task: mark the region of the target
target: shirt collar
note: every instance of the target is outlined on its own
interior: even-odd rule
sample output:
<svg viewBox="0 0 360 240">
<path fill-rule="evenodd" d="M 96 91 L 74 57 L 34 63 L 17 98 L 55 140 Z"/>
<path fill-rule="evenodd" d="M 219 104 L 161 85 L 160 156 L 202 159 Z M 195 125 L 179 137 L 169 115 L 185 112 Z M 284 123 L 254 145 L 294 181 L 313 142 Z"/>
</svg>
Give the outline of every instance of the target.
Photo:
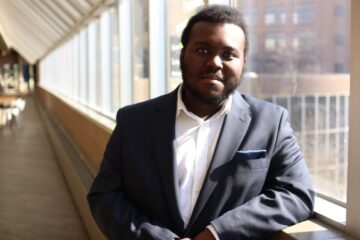
<svg viewBox="0 0 360 240">
<path fill-rule="evenodd" d="M 177 94 L 177 105 L 176 114 L 176 118 L 178 118 L 182 110 L 185 114 L 186 114 L 190 116 L 195 114 L 188 111 L 182 99 L 183 84 L 182 83 L 179 87 Z M 225 101 L 225 102 L 221 108 L 215 115 L 221 116 L 226 114 L 230 111 L 232 103 L 233 95 L 232 93 Z"/>
</svg>

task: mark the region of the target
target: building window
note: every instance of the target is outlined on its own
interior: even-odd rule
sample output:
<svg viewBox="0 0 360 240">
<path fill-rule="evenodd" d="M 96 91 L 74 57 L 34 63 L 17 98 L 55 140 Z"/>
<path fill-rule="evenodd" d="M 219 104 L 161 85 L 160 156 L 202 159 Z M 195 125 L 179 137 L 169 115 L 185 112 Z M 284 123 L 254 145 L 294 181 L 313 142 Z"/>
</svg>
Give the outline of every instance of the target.
<svg viewBox="0 0 360 240">
<path fill-rule="evenodd" d="M 315 13 L 314 4 L 310 3 L 298 3 L 300 4 L 295 4 L 293 11 L 293 24 L 297 25 L 301 25 L 310 24 L 314 23 L 315 17 Z"/>
<path fill-rule="evenodd" d="M 274 33 L 266 33 L 265 38 L 265 49 L 267 52 L 276 51 L 280 50 L 285 48 L 287 44 L 286 43 L 285 33 L 278 33 L 272 32 Z"/>
<path fill-rule="evenodd" d="M 293 49 L 300 51 L 312 51 L 314 48 L 314 36 L 313 32 L 297 32 L 293 33 Z"/>
<path fill-rule="evenodd" d="M 334 8 L 334 12 L 335 16 L 344 16 L 345 12 L 345 7 L 342 5 L 335 5 Z"/>
<path fill-rule="evenodd" d="M 248 27 L 256 26 L 257 22 L 256 8 L 255 7 L 251 5 L 249 5 L 242 7 L 243 11 L 244 17 L 246 23 Z"/>
<path fill-rule="evenodd" d="M 334 66 L 334 72 L 337 73 L 344 73 L 345 71 L 345 67 L 343 63 L 335 63 Z"/>
<path fill-rule="evenodd" d="M 280 25 L 286 24 L 284 23 L 286 22 L 285 7 L 282 5 L 267 5 L 269 6 L 265 6 L 264 12 L 264 22 L 265 26 Z"/>
<path fill-rule="evenodd" d="M 336 34 L 334 38 L 334 44 L 337 45 L 344 45 L 345 41 L 344 36 L 339 34 Z"/>
</svg>

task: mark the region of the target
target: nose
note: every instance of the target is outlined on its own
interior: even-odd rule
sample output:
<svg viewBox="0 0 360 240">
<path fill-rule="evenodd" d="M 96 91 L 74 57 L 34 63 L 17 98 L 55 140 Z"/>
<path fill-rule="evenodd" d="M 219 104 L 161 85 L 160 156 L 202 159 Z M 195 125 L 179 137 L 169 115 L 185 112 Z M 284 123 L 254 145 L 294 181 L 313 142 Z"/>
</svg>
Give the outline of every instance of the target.
<svg viewBox="0 0 360 240">
<path fill-rule="evenodd" d="M 221 70 L 223 67 L 222 60 L 220 56 L 218 55 L 214 55 L 216 56 L 211 56 L 207 59 L 206 66 L 209 68 L 213 69 L 217 71 L 217 70 Z"/>
</svg>

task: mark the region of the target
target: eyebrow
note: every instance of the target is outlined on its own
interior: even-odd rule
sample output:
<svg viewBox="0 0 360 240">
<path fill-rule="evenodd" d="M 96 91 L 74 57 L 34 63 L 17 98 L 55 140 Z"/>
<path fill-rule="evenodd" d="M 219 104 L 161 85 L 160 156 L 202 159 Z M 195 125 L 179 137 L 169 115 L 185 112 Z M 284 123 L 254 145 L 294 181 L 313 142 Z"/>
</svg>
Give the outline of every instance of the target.
<svg viewBox="0 0 360 240">
<path fill-rule="evenodd" d="M 211 45 L 205 41 L 199 41 L 194 43 L 195 46 L 200 45 L 208 45 L 206 46 Z"/>
<path fill-rule="evenodd" d="M 239 51 L 235 48 L 230 46 L 226 46 L 225 49 L 228 50 L 233 51 L 231 52 L 236 52 Z"/>
<path fill-rule="evenodd" d="M 194 46 L 203 45 L 207 46 L 211 46 L 212 45 L 205 41 L 197 41 L 199 42 L 195 42 L 194 45 Z M 224 48 L 229 51 L 229 50 L 233 52 L 238 52 L 237 49 L 231 46 L 225 46 Z"/>
</svg>

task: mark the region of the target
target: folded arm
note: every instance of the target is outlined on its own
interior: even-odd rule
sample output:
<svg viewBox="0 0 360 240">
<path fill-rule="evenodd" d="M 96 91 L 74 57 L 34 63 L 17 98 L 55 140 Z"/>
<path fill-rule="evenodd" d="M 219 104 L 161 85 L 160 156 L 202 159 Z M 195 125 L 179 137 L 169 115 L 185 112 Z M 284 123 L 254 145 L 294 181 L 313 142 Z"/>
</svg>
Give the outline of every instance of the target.
<svg viewBox="0 0 360 240">
<path fill-rule="evenodd" d="M 308 218 L 313 214 L 313 203 L 314 193 L 312 189 L 310 178 L 305 161 L 288 122 L 285 110 L 279 123 L 276 135 L 277 136 L 271 156 L 270 164 L 265 183 L 262 190 L 261 194 L 255 197 L 244 204 L 233 209 L 227 212 L 211 222 L 212 226 L 216 229 L 220 239 L 260 239 Z"/>
</svg>

